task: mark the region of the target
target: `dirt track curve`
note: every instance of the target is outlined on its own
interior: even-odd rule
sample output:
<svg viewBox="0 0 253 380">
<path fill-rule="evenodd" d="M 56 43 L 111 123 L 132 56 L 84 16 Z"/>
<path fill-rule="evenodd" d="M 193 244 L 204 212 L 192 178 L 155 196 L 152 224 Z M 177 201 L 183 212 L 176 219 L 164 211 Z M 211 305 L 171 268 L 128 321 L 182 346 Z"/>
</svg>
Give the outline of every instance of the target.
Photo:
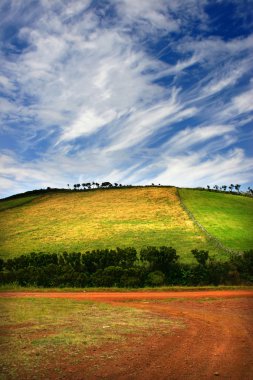
<svg viewBox="0 0 253 380">
<path fill-rule="evenodd" d="M 215 378 L 237 380 L 253 380 L 253 291 L 249 290 L 240 291 L 211 291 L 167 292 L 129 292 L 115 293 L 111 292 L 56 293 L 23 292 L 15 293 L 0 293 L 0 297 L 42 297 L 79 299 L 110 303 L 117 307 L 117 305 L 140 308 L 174 319 L 179 320 L 184 324 L 184 328 L 176 328 L 171 335 L 157 336 L 154 330 L 154 336 L 143 339 L 138 347 L 134 347 L 131 339 L 119 344 L 116 355 L 112 357 L 110 361 L 101 359 L 103 353 L 114 352 L 115 346 L 100 347 L 99 352 L 94 353 L 92 364 L 84 360 L 67 379 L 103 379 L 166 380 L 203 380 Z"/>
</svg>

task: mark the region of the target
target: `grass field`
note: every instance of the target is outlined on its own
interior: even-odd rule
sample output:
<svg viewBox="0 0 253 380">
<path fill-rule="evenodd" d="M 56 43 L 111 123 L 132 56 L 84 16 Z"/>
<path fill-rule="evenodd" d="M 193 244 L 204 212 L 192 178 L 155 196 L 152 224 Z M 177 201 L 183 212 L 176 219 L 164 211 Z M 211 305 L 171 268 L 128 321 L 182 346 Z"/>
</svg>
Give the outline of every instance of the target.
<svg viewBox="0 0 253 380">
<path fill-rule="evenodd" d="M 8 200 L 4 200 L 0 202 L 0 211 L 4 211 L 4 210 L 16 207 L 21 206 L 29 202 L 30 202 L 38 196 L 25 196 L 21 198 L 16 198 Z"/>
<path fill-rule="evenodd" d="M 208 241 L 203 233 L 195 226 L 181 206 L 175 188 L 131 188 L 133 189 L 107 190 L 100 190 L 88 192 L 75 192 L 60 194 L 54 194 L 38 197 L 31 202 L 24 204 L 20 207 L 5 210 L 1 214 L 0 228 L 1 232 L 0 247 L 0 256 L 5 258 L 35 251 L 49 252 L 78 251 L 84 252 L 89 249 L 123 247 L 132 246 L 137 249 L 149 245 L 160 246 L 164 245 L 171 246 L 177 249 L 179 255 L 186 261 L 192 258 L 190 251 L 195 248 L 202 249 L 208 249 L 212 253 L 216 252 L 214 246 Z M 227 254 L 220 252 L 221 257 Z"/>
<path fill-rule="evenodd" d="M 0 369 L 0 379 L 35 378 L 58 378 L 64 374 L 64 357 L 74 365 L 78 365 L 80 360 L 92 360 L 95 350 L 88 353 L 87 349 L 119 342 L 131 335 L 131 340 L 138 344 L 138 339 L 143 339 L 156 331 L 156 334 L 170 334 L 174 326 L 180 326 L 177 322 L 152 313 L 141 310 L 123 307 L 116 308 L 106 304 L 101 304 L 84 301 L 79 301 L 64 299 L 38 299 L 32 298 L 22 299 L 0 298 L 0 344 L 1 348 Z M 114 355 L 111 351 L 106 355 Z"/>
<path fill-rule="evenodd" d="M 179 192 L 184 204 L 191 211 L 195 218 L 210 234 L 218 239 L 225 246 L 238 251 L 253 249 L 253 199 L 248 197 L 238 196 L 213 192 L 184 189 L 180 189 Z"/>
</svg>

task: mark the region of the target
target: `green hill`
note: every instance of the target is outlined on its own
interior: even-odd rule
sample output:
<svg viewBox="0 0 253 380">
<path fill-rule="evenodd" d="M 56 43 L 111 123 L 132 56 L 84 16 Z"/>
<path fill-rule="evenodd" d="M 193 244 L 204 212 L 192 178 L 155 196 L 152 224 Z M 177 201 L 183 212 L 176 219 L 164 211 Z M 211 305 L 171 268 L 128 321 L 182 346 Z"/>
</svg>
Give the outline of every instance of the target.
<svg viewBox="0 0 253 380">
<path fill-rule="evenodd" d="M 184 204 L 193 215 L 196 220 L 213 236 L 218 239 L 221 243 L 227 247 L 238 251 L 253 249 L 253 199 L 245 196 L 238 196 L 230 194 L 226 194 L 215 192 L 185 189 L 180 189 L 179 192 L 181 198 Z"/>
<path fill-rule="evenodd" d="M 137 249 L 149 245 L 160 246 L 165 245 L 174 247 L 185 262 L 191 260 L 190 251 L 195 248 L 200 249 L 206 249 L 222 258 L 226 257 L 228 253 L 218 248 L 191 219 L 181 205 L 176 188 L 164 187 L 132 187 L 134 188 L 85 191 L 58 193 L 0 201 L 0 254 L 2 258 L 12 257 L 33 251 L 56 252 L 68 252 L 79 251 L 83 252 L 93 249 L 110 248 L 132 246 Z M 253 200 L 245 197 L 203 191 L 187 190 L 180 190 L 180 196 L 198 220 L 226 246 L 237 250 L 253 248 L 251 231 L 253 210 Z M 230 206 L 223 208 L 223 217 L 221 217 L 221 207 L 224 203 Z M 236 214 L 236 224 L 231 223 Z M 224 232 L 220 235 L 216 232 L 220 229 Z M 205 207 L 206 203 L 210 205 L 209 209 Z"/>
</svg>

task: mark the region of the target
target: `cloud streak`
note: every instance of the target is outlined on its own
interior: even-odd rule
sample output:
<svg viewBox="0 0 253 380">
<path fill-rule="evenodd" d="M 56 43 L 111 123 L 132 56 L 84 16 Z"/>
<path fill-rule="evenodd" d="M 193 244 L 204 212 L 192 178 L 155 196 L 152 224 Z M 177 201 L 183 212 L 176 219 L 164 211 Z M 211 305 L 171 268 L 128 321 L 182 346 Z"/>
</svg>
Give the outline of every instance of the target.
<svg viewBox="0 0 253 380">
<path fill-rule="evenodd" d="M 249 169 L 252 155 L 245 141 L 245 130 L 249 130 L 252 119 L 252 56 L 253 36 L 245 23 L 245 31 L 229 38 L 212 27 L 212 15 L 208 11 L 209 2 L 193 0 L 189 1 L 147 1 L 117 0 L 103 3 L 77 0 L 64 2 L 3 0 L 0 6 L 2 21 L 0 28 L 1 43 L 0 68 L 0 87 L 1 191 L 2 196 L 14 192 L 42 186 L 62 186 L 80 180 L 109 180 L 126 183 L 157 183 L 196 186 L 216 180 L 224 181 L 230 176 L 231 180 L 248 184 L 252 179 Z M 242 17 L 242 8 L 237 5 L 234 17 Z"/>
</svg>

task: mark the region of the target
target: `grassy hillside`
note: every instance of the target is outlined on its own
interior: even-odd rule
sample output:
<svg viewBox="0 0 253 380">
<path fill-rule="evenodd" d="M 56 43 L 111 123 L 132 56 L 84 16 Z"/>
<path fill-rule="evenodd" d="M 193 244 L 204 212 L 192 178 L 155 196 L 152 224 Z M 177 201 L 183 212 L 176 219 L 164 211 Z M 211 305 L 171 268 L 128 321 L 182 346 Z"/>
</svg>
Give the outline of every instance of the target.
<svg viewBox="0 0 253 380">
<path fill-rule="evenodd" d="M 21 198 L 17 198 L 5 200 L 1 200 L 0 203 L 0 211 L 1 211 L 15 207 L 17 207 L 29 202 L 36 198 L 36 196 L 25 196 Z"/>
<path fill-rule="evenodd" d="M 243 250 L 248 250 L 253 248 L 253 199 L 248 197 L 238 196 L 213 192 L 184 189 L 180 189 L 179 191 L 183 202 L 192 213 L 198 222 L 204 226 L 207 231 L 227 247 L 240 251 Z"/>
<path fill-rule="evenodd" d="M 0 241 L 0 256 L 4 258 L 11 257 L 32 251 L 61 252 L 85 251 L 89 249 L 133 246 L 138 249 L 147 245 L 153 245 L 158 246 L 167 245 L 175 247 L 180 255 L 187 261 L 191 256 L 190 251 L 195 248 L 202 249 L 209 249 L 213 254 L 216 250 L 190 219 L 182 208 L 175 188 L 131 188 L 125 189 L 98 190 L 87 192 L 72 192 L 60 194 L 43 195 L 23 204 L 19 207 L 11 208 L 1 212 L 0 225 L 1 236 Z"/>
</svg>

